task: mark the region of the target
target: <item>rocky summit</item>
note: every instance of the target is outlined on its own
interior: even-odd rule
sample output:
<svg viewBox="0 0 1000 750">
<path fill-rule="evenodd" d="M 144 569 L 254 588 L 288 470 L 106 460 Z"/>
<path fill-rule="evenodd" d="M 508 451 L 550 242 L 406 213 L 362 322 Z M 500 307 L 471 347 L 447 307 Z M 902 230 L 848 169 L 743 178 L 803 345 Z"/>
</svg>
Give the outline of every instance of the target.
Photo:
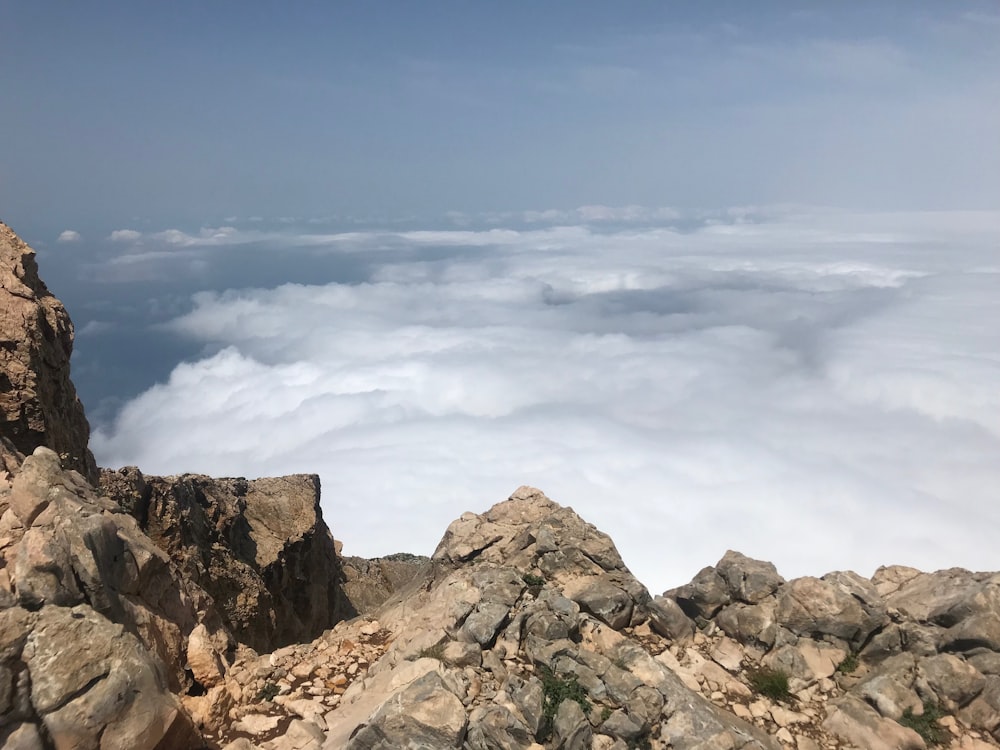
<svg viewBox="0 0 1000 750">
<path fill-rule="evenodd" d="M 96 463 L 88 448 L 89 426 L 69 374 L 74 335 L 73 325 L 62 303 L 52 295 L 39 277 L 34 252 L 6 225 L 0 222 L 0 433 L 24 454 L 43 444 L 56 451 L 69 468 L 76 469 L 93 482 L 97 477 Z"/>
<path fill-rule="evenodd" d="M 1000 573 L 882 567 L 869 579 L 848 571 L 786 581 L 772 564 L 731 551 L 683 585 L 653 597 L 628 571 L 611 539 L 573 512 L 528 486 L 481 514 L 466 513 L 450 525 L 432 556 L 401 554 L 373 560 L 342 557 L 319 508 L 319 479 L 311 474 L 261 479 L 145 476 L 137 467 L 98 471 L 87 449 L 87 424 L 67 374 L 73 329 L 63 309 L 39 281 L 30 249 L 5 227 L 0 227 L 0 284 L 3 294 L 0 394 L 0 749 L 437 750 L 668 750 L 896 750 L 1000 748 Z"/>
</svg>

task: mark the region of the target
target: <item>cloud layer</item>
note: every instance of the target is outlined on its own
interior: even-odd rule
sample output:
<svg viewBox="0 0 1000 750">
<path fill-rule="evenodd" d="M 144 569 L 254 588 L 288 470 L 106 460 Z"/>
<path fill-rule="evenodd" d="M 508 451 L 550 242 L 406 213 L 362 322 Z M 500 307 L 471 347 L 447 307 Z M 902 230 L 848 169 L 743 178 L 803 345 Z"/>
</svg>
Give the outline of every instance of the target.
<svg viewBox="0 0 1000 750">
<path fill-rule="evenodd" d="M 326 520 L 349 554 L 430 553 L 448 522 L 465 510 L 481 511 L 523 483 L 536 485 L 612 535 L 633 571 L 655 591 L 680 583 L 731 547 L 775 562 L 785 575 L 817 574 L 839 567 L 869 573 L 882 563 L 989 568 L 1000 567 L 993 536 L 1000 520 L 995 494 L 1000 482 L 1000 255 L 1000 215 L 988 213 L 882 214 L 786 214 L 768 222 L 715 224 L 684 232 L 662 227 L 594 230 L 585 226 L 274 237 L 228 229 L 154 235 L 192 255 L 243 242 L 281 247 L 285 263 L 295 265 L 297 251 L 369 259 L 363 282 L 283 285 L 197 294 L 192 311 L 170 322 L 171 332 L 204 343 L 204 358 L 179 364 L 168 379 L 130 402 L 111 426 L 97 431 L 92 444 L 103 465 L 139 464 L 146 472 L 258 476 L 294 472 L 321 473 Z"/>
</svg>

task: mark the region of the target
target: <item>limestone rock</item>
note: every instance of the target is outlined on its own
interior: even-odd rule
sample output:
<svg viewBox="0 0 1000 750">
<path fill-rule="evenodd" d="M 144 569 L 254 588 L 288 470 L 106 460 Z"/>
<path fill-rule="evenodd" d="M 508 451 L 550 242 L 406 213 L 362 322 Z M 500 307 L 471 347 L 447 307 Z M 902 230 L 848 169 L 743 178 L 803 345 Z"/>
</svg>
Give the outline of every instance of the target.
<svg viewBox="0 0 1000 750">
<path fill-rule="evenodd" d="M 341 572 L 332 537 L 323 519 L 319 503 L 319 479 L 313 474 L 251 480 L 239 478 L 219 479 L 198 475 L 171 477 L 143 476 L 136 468 L 130 467 L 117 471 L 102 470 L 101 487 L 137 519 L 143 531 L 167 554 L 187 578 L 205 590 L 212 598 L 235 639 L 263 653 L 294 642 L 307 641 L 354 612 L 340 588 Z"/>
<path fill-rule="evenodd" d="M 145 748 L 201 745 L 177 698 L 169 692 L 163 665 L 131 634 L 83 604 L 71 608 L 47 605 L 32 613 L 17 607 L 0 610 L 0 675 L 5 676 L 5 695 L 0 694 L 0 703 L 5 704 L 0 720 L 0 730 L 9 721 L 22 723 L 12 728 L 4 747 L 32 747 L 42 732 L 55 747 Z"/>
<path fill-rule="evenodd" d="M 465 709 L 460 700 L 450 691 L 436 672 L 430 672 L 411 683 L 392 701 L 387 701 L 350 741 L 346 750 L 392 750 L 405 747 L 460 748 L 465 737 L 467 721 Z"/>
<path fill-rule="evenodd" d="M 883 621 L 885 616 L 866 611 L 852 592 L 846 591 L 837 583 L 810 577 L 804 577 L 795 580 L 782 587 L 778 599 L 777 617 L 783 626 L 798 635 L 826 634 L 860 646 Z"/>
<path fill-rule="evenodd" d="M 423 574 L 430 564 L 430 558 L 423 556 L 401 553 L 371 560 L 357 557 L 341 557 L 343 576 L 342 590 L 352 609 L 359 614 L 365 614 L 371 612 Z"/>
<path fill-rule="evenodd" d="M 74 336 L 73 325 L 61 302 L 52 295 L 39 277 L 34 252 L 7 226 L 0 221 L 0 435 L 9 438 L 20 453 L 29 454 L 38 446 L 47 446 L 60 455 L 68 467 L 76 470 L 92 481 L 97 477 L 96 463 L 88 448 L 89 426 L 69 375 Z"/>
<path fill-rule="evenodd" d="M 851 696 L 846 696 L 831 705 L 827 718 L 823 725 L 827 731 L 852 746 L 869 750 L 926 750 L 926 744 L 914 730 L 902 726 L 897 722 L 882 718 L 874 710 L 858 699 Z"/>
<path fill-rule="evenodd" d="M 754 560 L 730 549 L 715 566 L 716 573 L 725 581 L 732 599 L 750 604 L 756 604 L 775 592 L 779 586 L 785 582 L 771 562 Z"/>
</svg>

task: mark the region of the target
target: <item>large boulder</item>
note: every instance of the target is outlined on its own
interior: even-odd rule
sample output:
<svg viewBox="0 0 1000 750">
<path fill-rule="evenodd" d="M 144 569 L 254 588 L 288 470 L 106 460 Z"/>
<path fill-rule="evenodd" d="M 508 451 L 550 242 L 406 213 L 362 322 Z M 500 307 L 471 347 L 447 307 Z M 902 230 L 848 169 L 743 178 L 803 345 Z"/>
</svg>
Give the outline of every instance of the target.
<svg viewBox="0 0 1000 750">
<path fill-rule="evenodd" d="M 73 325 L 62 303 L 52 295 L 39 277 L 34 251 L 7 226 L 0 221 L 0 435 L 6 436 L 21 453 L 30 454 L 37 446 L 46 446 L 58 453 L 67 467 L 78 471 L 93 482 L 97 476 L 97 467 L 88 446 L 90 428 L 70 377 L 70 360 L 74 337 Z"/>
<path fill-rule="evenodd" d="M 141 528 L 170 557 L 186 577 L 208 592 L 215 602 L 225 622 L 237 640 L 263 653 L 291 643 L 311 640 L 338 621 L 356 613 L 340 587 L 342 575 L 334 541 L 321 515 L 319 478 L 315 475 L 299 475 L 251 480 L 188 475 L 169 477 L 145 476 L 133 466 L 118 471 L 102 470 L 101 488 L 134 516 Z"/>
<path fill-rule="evenodd" d="M 47 736 L 56 747 L 200 747 L 200 741 L 178 695 L 203 691 L 187 667 L 188 636 L 200 627 L 205 647 L 217 655 L 220 680 L 230 640 L 207 594 L 181 578 L 164 553 L 139 531 L 136 522 L 108 499 L 100 497 L 78 472 L 62 470 L 57 454 L 42 446 L 24 459 L 6 439 L 0 438 L 4 469 L 0 477 L 0 737 L 12 748 Z"/>
</svg>

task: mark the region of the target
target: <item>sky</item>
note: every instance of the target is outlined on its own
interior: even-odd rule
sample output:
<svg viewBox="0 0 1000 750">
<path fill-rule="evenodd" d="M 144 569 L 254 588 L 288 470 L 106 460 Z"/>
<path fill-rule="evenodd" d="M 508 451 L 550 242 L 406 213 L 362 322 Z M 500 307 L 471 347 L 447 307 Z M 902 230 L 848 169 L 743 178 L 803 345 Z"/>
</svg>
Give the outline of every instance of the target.
<svg viewBox="0 0 1000 750">
<path fill-rule="evenodd" d="M 0 102 L 0 217 L 37 249 L 42 275 L 78 326 L 72 372 L 94 429 L 92 448 L 102 466 L 137 464 L 148 473 L 203 472 L 218 475 L 321 474 L 325 517 L 348 554 L 430 553 L 449 521 L 467 510 L 481 512 L 523 484 L 536 485 L 613 536 L 630 568 L 655 592 L 683 582 L 731 548 L 775 562 L 786 577 L 852 568 L 869 576 L 880 563 L 1000 569 L 990 530 L 1000 524 L 1000 302 L 1000 45 L 1000 3 L 946 3 L 307 3 L 0 3 Z"/>
</svg>

